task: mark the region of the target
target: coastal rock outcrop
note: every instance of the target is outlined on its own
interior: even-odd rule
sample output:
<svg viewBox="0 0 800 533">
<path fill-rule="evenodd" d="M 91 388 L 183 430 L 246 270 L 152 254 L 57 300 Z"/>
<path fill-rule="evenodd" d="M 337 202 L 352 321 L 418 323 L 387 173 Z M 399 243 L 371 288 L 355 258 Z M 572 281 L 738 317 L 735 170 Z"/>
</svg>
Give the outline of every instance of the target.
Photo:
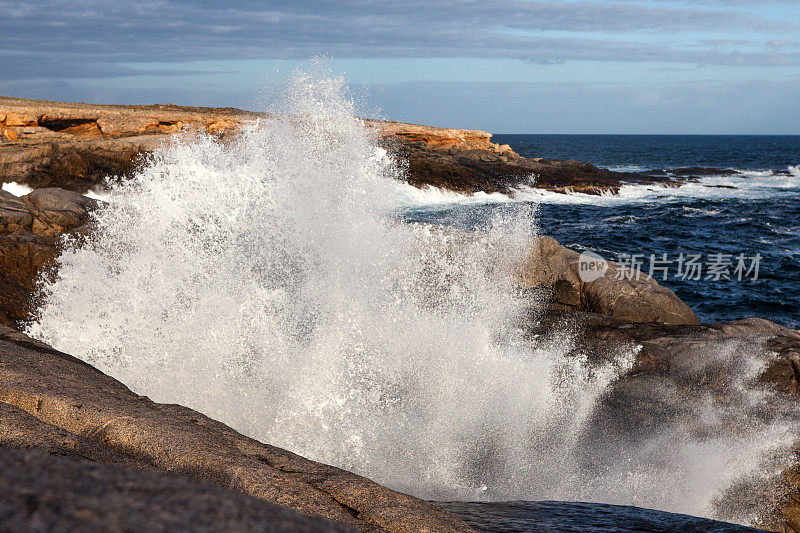
<svg viewBox="0 0 800 533">
<path fill-rule="evenodd" d="M 0 179 L 26 184 L 34 188 L 57 187 L 83 192 L 102 184 L 105 176 L 124 176 L 132 171 L 141 157 L 170 141 L 170 135 L 188 127 L 200 128 L 223 137 L 232 135 L 245 123 L 256 119 L 269 120 L 270 115 L 228 108 L 203 108 L 168 105 L 136 106 L 93 105 L 0 97 Z M 588 163 L 522 157 L 507 146 L 491 142 L 491 134 L 483 131 L 441 128 L 394 122 L 366 120 L 365 124 L 376 131 L 388 148 L 399 153 L 406 162 L 408 182 L 417 187 L 432 186 L 464 193 L 485 192 L 511 193 L 520 186 L 534 186 L 561 192 L 572 190 L 595 194 L 615 190 L 625 181 L 647 182 L 672 182 L 668 176 L 624 174 L 602 169 Z"/>
<path fill-rule="evenodd" d="M 42 188 L 37 189 L 21 198 L 29 209 L 32 217 L 31 232 L 38 235 L 47 236 L 66 232 L 79 227 L 86 223 L 89 212 L 96 207 L 97 202 L 79 193 L 58 188 Z"/>
<path fill-rule="evenodd" d="M 540 335 L 564 327 L 579 334 L 573 351 L 588 358 L 590 364 L 603 364 L 632 349 L 635 353 L 633 364 L 599 401 L 587 423 L 583 441 L 587 459 L 585 469 L 600 475 L 620 462 L 620 449 L 636 464 L 666 462 L 670 469 L 680 470 L 680 457 L 664 458 L 683 441 L 693 453 L 708 453 L 709 462 L 719 461 L 725 446 L 749 435 L 755 442 L 761 435 L 772 443 L 776 435 L 766 436 L 771 430 L 784 435 L 786 448 L 775 449 L 771 462 L 753 470 L 744 478 L 737 480 L 716 502 L 716 513 L 722 520 L 748 516 L 771 531 L 800 532 L 800 499 L 797 495 L 800 473 L 796 458 L 800 452 L 800 439 L 797 434 L 800 378 L 796 363 L 800 357 L 800 332 L 762 319 L 752 318 L 725 323 L 690 325 L 639 323 L 574 309 L 552 309 L 536 323 L 531 333 Z M 714 476 L 713 466 L 705 475 Z"/>
<path fill-rule="evenodd" d="M 73 191 L 56 188 L 45 188 L 36 190 L 22 197 L 17 197 L 5 191 L 0 191 L 0 324 L 15 327 L 28 319 L 33 308 L 37 280 L 51 268 L 55 267 L 55 260 L 59 252 L 60 235 L 73 231 L 78 231 L 87 223 L 89 212 L 97 206 L 97 202 Z"/>
<path fill-rule="evenodd" d="M 134 168 L 138 157 L 154 150 L 167 141 L 169 134 L 178 132 L 185 126 L 201 127 L 212 133 L 222 134 L 239 126 L 243 121 L 252 119 L 254 114 L 234 109 L 197 108 L 172 106 L 109 106 L 53 102 L 0 97 L 0 177 L 3 181 L 23 183 L 35 188 L 58 187 L 83 192 L 101 183 L 106 176 L 124 175 Z"/>
<path fill-rule="evenodd" d="M 383 531 L 468 531 L 455 517 L 426 502 L 392 491 L 362 477 L 247 438 L 231 428 L 183 406 L 154 403 L 89 365 L 9 328 L 0 328 L 0 465 L 8 474 L 0 483 L 0 513 L 16 527 L 67 522 L 76 527 L 100 527 L 114 519 L 138 528 L 143 504 L 163 527 L 203 527 L 197 520 L 207 519 L 215 529 L 259 522 L 292 529 Z M 590 468 L 602 468 L 606 459 L 619 456 L 620 443 L 632 441 L 667 424 L 681 424 L 690 431 L 708 431 L 695 423 L 699 398 L 742 409 L 756 421 L 793 416 L 800 393 L 800 333 L 759 319 L 700 325 L 693 311 L 671 291 L 646 275 L 622 276 L 622 266 L 611 262 L 601 277 L 585 282 L 579 274 L 580 255 L 546 236 L 531 243 L 523 265 L 512 265 L 523 287 L 551 295 L 549 308 L 526 321 L 533 335 L 568 327 L 577 337 L 575 353 L 591 363 L 608 361 L 622 349 L 634 354 L 635 362 L 601 399 L 588 420 Z M 61 234 L 83 232 L 96 203 L 81 195 L 110 175 L 123 175 L 135 166 L 138 157 L 154 150 L 183 127 L 201 127 L 220 136 L 232 135 L 245 121 L 270 117 L 238 110 L 155 106 L 97 106 L 0 98 L 0 178 L 38 188 L 23 197 L 0 193 L 0 323 L 15 327 L 29 318 L 35 302 L 37 278 L 56 268 Z M 515 187 L 532 184 L 558 191 L 570 189 L 591 193 L 616 190 L 625 178 L 674 183 L 669 176 L 622 175 L 581 162 L 522 158 L 507 146 L 496 145 L 486 132 L 367 121 L 409 164 L 409 183 L 467 192 L 513 192 Z M 776 494 L 774 507 L 762 516 L 766 527 L 800 532 L 800 467 L 796 464 L 779 474 L 787 490 Z M 775 401 L 768 410 L 749 406 L 737 387 L 750 364 L 763 364 L 754 382 Z M 161 504 L 135 501 L 131 494 L 145 489 Z M 743 489 L 739 501 L 763 501 L 763 497 Z M 216 513 L 205 508 L 209 501 L 226 502 Z M 67 486 L 60 506 L 55 505 L 58 485 Z M 686 176 L 712 172 L 707 169 L 683 169 Z"/>
<path fill-rule="evenodd" d="M 0 324 L 16 327 L 29 318 L 34 306 L 34 296 L 37 279 L 50 267 L 55 266 L 55 260 L 58 254 L 58 237 L 36 235 L 27 231 L 19 231 L 4 235 L 0 234 Z"/>
<path fill-rule="evenodd" d="M 668 324 L 700 324 L 694 312 L 671 291 L 646 274 L 637 272 L 626 272 L 618 263 L 608 262 L 608 267 L 600 278 L 590 281 L 583 281 L 579 274 L 580 254 L 563 246 L 551 237 L 541 236 L 535 240 L 521 272 L 521 281 L 524 287 L 549 289 L 553 302 L 570 308 L 635 322 L 650 322 Z"/>
<path fill-rule="evenodd" d="M 419 499 L 392 491 L 358 475 L 308 460 L 284 450 L 247 438 L 225 425 L 183 406 L 159 404 L 132 392 L 124 385 L 83 362 L 6 327 L 0 333 L 0 400 L 14 417 L 3 417 L 1 439 L 17 448 L 41 448 L 52 453 L 64 449 L 68 454 L 91 460 L 117 464 L 124 459 L 170 473 L 187 475 L 288 508 L 350 526 L 360 531 L 469 531 L 468 527 L 449 514 Z"/>
<path fill-rule="evenodd" d="M 18 231 L 30 230 L 32 224 L 33 218 L 27 205 L 23 200 L 3 190 L 0 190 L 0 232 L 7 233 Z"/>
</svg>

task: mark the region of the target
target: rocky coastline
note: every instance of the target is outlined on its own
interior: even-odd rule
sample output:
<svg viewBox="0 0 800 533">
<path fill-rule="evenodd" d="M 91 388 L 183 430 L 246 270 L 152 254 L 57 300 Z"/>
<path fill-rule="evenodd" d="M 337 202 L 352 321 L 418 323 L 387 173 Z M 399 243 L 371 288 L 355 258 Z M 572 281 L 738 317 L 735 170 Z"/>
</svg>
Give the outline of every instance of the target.
<svg viewBox="0 0 800 533">
<path fill-rule="evenodd" d="M 196 126 L 223 137 L 233 135 L 245 121 L 270 117 L 238 110 L 159 106 L 105 106 L 0 98 L 0 178 L 35 189 L 21 198 L 0 190 L 0 399 L 1 512 L 13 529 L 47 528 L 55 524 L 86 529 L 116 522 L 132 528 L 155 524 L 186 529 L 261 529 L 303 531 L 470 531 L 468 526 L 435 505 L 381 486 L 365 478 L 245 437 L 227 426 L 186 407 L 155 403 L 87 364 L 19 332 L 35 308 L 38 278 L 54 273 L 63 235 L 80 238 L 97 203 L 83 195 L 111 175 L 124 176 L 135 168 L 138 158 L 168 141 L 170 135 L 187 126 Z M 709 393 L 728 402 L 737 400 L 730 386 L 739 366 L 723 361 L 702 369 L 693 358 L 700 351 L 735 345 L 738 359 L 768 353 L 768 361 L 756 381 L 774 397 L 775 411 L 766 417 L 791 413 L 800 397 L 800 332 L 756 318 L 722 324 L 701 324 L 687 305 L 650 277 L 616 280 L 614 263 L 601 278 L 585 283 L 578 274 L 579 254 L 544 236 L 532 241 L 518 279 L 522 288 L 546 292 L 550 302 L 543 316 L 531 321 L 530 334 L 543 334 L 568 322 L 583 332 L 577 350 L 599 357 L 625 346 L 639 346 L 634 365 L 619 381 L 591 420 L 597 432 L 613 433 L 622 440 L 643 428 L 692 415 L 682 410 L 687 398 Z M 671 174 L 620 174 L 580 162 L 522 158 L 509 147 L 492 143 L 490 133 L 386 122 L 367 121 L 385 140 L 386 146 L 408 162 L 408 183 L 418 187 L 439 187 L 461 192 L 511 192 L 536 174 L 535 186 L 561 192 L 568 189 L 595 194 L 616 189 L 626 180 L 677 185 L 707 169 L 689 169 Z M 777 531 L 800 531 L 800 462 L 778 474 L 780 487 L 758 511 L 761 526 Z M 729 500 L 748 500 L 759 487 L 744 487 Z M 671 396 L 647 396 L 642 390 L 670 390 Z M 613 450 L 597 448 L 598 461 Z M 800 457 L 800 437 L 791 451 Z"/>
<path fill-rule="evenodd" d="M 269 120 L 270 115 L 229 108 L 203 108 L 168 105 L 130 106 L 78 104 L 0 97 L 0 173 L 5 179 L 35 188 L 58 187 L 83 193 L 89 189 L 101 185 L 106 176 L 123 176 L 132 171 L 139 157 L 169 141 L 169 136 L 185 127 L 198 127 L 224 138 L 234 134 L 243 123 L 257 119 Z M 399 154 L 407 163 L 407 182 L 418 187 L 436 187 L 463 193 L 487 192 L 511 193 L 520 186 L 532 186 L 558 192 L 573 191 L 595 194 L 614 192 L 624 183 L 660 183 L 675 186 L 708 172 L 726 172 L 715 169 L 690 169 L 669 175 L 661 170 L 644 173 L 620 173 L 597 167 L 589 163 L 522 157 L 507 146 L 491 142 L 491 134 L 483 131 L 441 128 L 395 122 L 366 120 L 385 140 L 387 148 Z"/>
</svg>

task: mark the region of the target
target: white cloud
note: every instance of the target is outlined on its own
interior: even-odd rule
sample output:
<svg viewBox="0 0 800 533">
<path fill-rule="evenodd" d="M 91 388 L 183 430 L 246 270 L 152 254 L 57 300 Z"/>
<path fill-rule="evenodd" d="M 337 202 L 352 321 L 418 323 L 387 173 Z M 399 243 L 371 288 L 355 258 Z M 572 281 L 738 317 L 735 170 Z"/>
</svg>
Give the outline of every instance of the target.
<svg viewBox="0 0 800 533">
<path fill-rule="evenodd" d="M 800 34 L 800 14 L 793 20 L 767 18 L 730 6 L 731 2 L 701 2 L 701 7 L 642 1 L 614 2 L 581 1 L 571 2 L 507 0 L 478 2 L 460 0 L 391 2 L 352 1 L 255 2 L 250 0 L 182 2 L 174 0 L 110 1 L 104 2 L 64 0 L 35 1 L 0 0 L 0 70 L 16 80 L 31 79 L 114 77 L 140 74 L 124 64 L 225 59 L 303 59 L 322 52 L 338 57 L 440 57 L 513 58 L 548 64 L 580 59 L 601 61 L 662 62 L 725 65 L 799 65 L 800 57 L 796 35 Z M 725 37 L 745 32 L 764 36 L 758 49 Z M 771 47 L 766 43 L 782 41 L 789 44 Z"/>
</svg>

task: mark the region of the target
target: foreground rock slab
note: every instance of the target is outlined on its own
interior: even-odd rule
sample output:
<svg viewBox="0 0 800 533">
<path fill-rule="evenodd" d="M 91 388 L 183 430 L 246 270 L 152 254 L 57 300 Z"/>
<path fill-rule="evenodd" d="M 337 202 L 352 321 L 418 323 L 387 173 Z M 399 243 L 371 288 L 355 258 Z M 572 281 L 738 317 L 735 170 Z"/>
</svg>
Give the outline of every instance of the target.
<svg viewBox="0 0 800 533">
<path fill-rule="evenodd" d="M 303 458 L 292 453 L 245 437 L 227 426 L 190 409 L 177 405 L 159 404 L 136 394 L 119 382 L 74 357 L 61 353 L 10 328 L 0 329 L 0 401 L 8 405 L 0 425 L 3 441 L 17 447 L 39 448 L 52 452 L 60 449 L 75 457 L 115 464 L 130 462 L 170 473 L 186 475 L 297 511 L 347 525 L 362 531 L 469 531 L 468 527 L 451 515 L 419 499 L 392 491 L 360 476 Z"/>
<path fill-rule="evenodd" d="M 335 533 L 356 532 L 354 528 L 297 512 L 239 493 L 210 485 L 185 476 L 171 476 L 152 470 L 137 470 L 49 456 L 31 451 L 0 449 L 0 513 L 3 531 L 193 531 L 314 532 Z"/>
</svg>

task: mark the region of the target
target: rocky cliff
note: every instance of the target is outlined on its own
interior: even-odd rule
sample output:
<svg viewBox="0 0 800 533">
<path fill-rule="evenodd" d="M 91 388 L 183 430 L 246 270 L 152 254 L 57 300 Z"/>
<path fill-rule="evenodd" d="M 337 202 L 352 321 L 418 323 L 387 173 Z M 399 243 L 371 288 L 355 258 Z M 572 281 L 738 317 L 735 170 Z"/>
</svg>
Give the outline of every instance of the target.
<svg viewBox="0 0 800 533">
<path fill-rule="evenodd" d="M 78 104 L 0 97 L 0 175 L 6 181 L 13 181 L 35 187 L 58 187 L 83 192 L 99 184 L 107 176 L 124 175 L 132 170 L 138 158 L 168 141 L 170 135 L 186 127 L 197 127 L 221 136 L 232 135 L 242 123 L 259 118 L 269 120 L 269 115 L 228 108 L 200 108 L 169 105 L 131 106 Z M 523 158 L 507 146 L 491 142 L 491 134 L 482 131 L 440 128 L 401 123 L 367 120 L 366 124 L 376 129 L 390 149 L 401 154 L 408 164 L 408 182 L 417 187 L 434 186 L 461 192 L 510 192 L 521 185 L 532 185 L 562 192 L 569 189 L 592 193 L 617 189 L 624 180 L 644 182 L 669 181 L 668 177 L 622 174 L 599 168 L 587 163 Z"/>
</svg>

